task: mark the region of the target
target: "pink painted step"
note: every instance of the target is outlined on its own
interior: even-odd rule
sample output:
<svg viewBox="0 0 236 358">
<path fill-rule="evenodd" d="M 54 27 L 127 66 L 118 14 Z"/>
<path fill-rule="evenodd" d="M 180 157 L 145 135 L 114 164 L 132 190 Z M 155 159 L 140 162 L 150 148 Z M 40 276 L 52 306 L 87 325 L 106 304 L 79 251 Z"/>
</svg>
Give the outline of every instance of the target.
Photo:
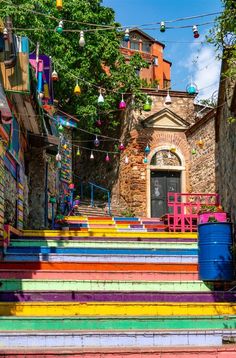
<svg viewBox="0 0 236 358">
<path fill-rule="evenodd" d="M 123 272 L 119 271 L 117 272 L 113 271 L 109 272 L 89 271 L 68 271 L 44 270 L 30 271 L 32 270 L 0 270 L 0 277 L 3 279 L 39 279 L 72 280 L 109 280 L 146 281 L 185 281 L 198 280 L 198 272 L 165 272 L 161 271 L 153 272 L 133 272 L 129 271 Z"/>
<path fill-rule="evenodd" d="M 0 348 L 0 358 L 56 358 L 60 357 L 71 358 L 236 358 L 236 345 L 228 345 L 227 346 L 215 347 L 207 348 L 209 347 L 196 347 L 190 348 L 186 347 L 178 348 L 152 348 L 132 349 L 133 348 L 123 349 L 86 349 L 80 348 L 76 349 L 72 348 L 48 349 L 23 349 L 19 347 L 18 349 L 5 349 Z"/>
</svg>

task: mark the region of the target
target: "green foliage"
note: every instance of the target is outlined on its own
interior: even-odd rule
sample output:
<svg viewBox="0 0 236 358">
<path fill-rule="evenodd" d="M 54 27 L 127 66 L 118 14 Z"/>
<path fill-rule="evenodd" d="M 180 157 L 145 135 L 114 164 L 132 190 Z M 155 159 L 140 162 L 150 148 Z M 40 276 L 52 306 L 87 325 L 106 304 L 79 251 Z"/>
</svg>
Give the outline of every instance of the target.
<svg viewBox="0 0 236 358">
<path fill-rule="evenodd" d="M 122 211 L 121 214 L 123 217 L 135 217 L 135 214 L 132 209 L 128 208 L 127 209 Z"/>
<path fill-rule="evenodd" d="M 123 35 L 116 29 L 118 25 L 115 21 L 115 15 L 113 9 L 102 6 L 102 0 L 63 0 L 63 9 L 59 12 L 56 7 L 56 0 L 14 0 L 1 2 L 1 17 L 3 18 L 8 15 L 12 17 L 14 27 L 23 30 L 16 30 L 17 34 L 29 36 L 31 43 L 31 51 L 35 50 L 36 42 L 40 42 L 40 52 L 52 56 L 60 81 L 54 85 L 55 96 L 59 101 L 60 108 L 78 117 L 81 121 L 81 126 L 94 131 L 94 121 L 104 113 L 109 113 L 105 116 L 109 124 L 108 128 L 115 128 L 119 123 L 117 116 L 117 109 L 122 93 L 131 93 L 135 95 L 135 103 L 138 108 L 143 104 L 143 95 L 140 91 L 141 82 L 136 73 L 137 68 L 147 67 L 147 63 L 137 54 L 127 63 L 119 51 L 120 42 Z M 92 85 L 106 89 L 105 94 L 105 103 L 99 107 L 97 103 L 98 89 Z M 64 22 L 64 30 L 61 35 L 55 31 L 59 19 L 68 20 Z M 79 45 L 79 30 L 85 30 L 85 45 L 82 49 Z M 81 88 L 81 95 L 76 97 L 73 93 L 77 77 Z M 115 28 L 107 30 L 99 30 L 92 26 L 81 23 L 90 23 L 100 26 L 111 26 Z M 67 32 L 68 29 L 77 30 L 77 32 Z M 48 16 L 43 16 L 38 13 L 43 13 Z M 109 67 L 109 72 L 103 69 Z M 22 29 L 33 29 L 28 31 Z"/>
<path fill-rule="evenodd" d="M 199 100 L 199 102 L 198 103 L 204 106 L 208 106 L 213 108 L 217 106 L 217 100 L 213 99 L 214 98 L 211 98 L 207 99 L 203 99 Z"/>
<path fill-rule="evenodd" d="M 228 63 L 229 68 L 225 74 L 228 77 L 236 77 L 236 4 L 235 0 L 222 0 L 224 7 L 224 11 L 217 19 L 216 25 L 214 27 L 210 32 L 209 36 L 207 38 L 208 42 L 213 43 L 216 47 L 216 49 L 220 52 L 219 56 L 226 59 Z"/>
</svg>

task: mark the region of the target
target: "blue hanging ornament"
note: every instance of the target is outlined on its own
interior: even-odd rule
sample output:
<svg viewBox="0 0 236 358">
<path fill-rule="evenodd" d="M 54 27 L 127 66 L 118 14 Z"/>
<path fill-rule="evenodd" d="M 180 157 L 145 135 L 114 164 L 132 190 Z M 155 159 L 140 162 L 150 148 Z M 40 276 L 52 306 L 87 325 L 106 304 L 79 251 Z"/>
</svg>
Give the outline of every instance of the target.
<svg viewBox="0 0 236 358">
<path fill-rule="evenodd" d="M 130 38 L 129 31 L 128 27 L 125 31 L 124 38 L 123 38 L 125 42 L 128 42 Z"/>
<path fill-rule="evenodd" d="M 144 151 L 146 153 L 144 154 L 149 154 L 150 153 L 150 149 L 149 145 L 147 145 Z"/>
</svg>

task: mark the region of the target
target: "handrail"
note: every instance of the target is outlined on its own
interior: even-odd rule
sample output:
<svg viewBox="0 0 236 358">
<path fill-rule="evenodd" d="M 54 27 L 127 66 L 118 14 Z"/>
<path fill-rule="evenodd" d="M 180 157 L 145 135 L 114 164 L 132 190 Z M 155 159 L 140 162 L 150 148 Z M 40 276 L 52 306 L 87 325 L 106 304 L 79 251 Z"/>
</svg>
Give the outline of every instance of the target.
<svg viewBox="0 0 236 358">
<path fill-rule="evenodd" d="M 81 180 L 80 184 L 81 198 L 82 200 L 83 196 L 83 184 L 89 184 L 90 186 L 90 193 L 91 199 L 90 197 L 91 207 L 94 207 L 94 188 L 100 189 L 101 190 L 107 193 L 107 194 L 108 212 L 110 216 L 111 214 L 111 207 L 110 192 L 108 189 L 101 186 L 93 182 L 89 181 L 85 181 L 79 176 L 75 174 L 73 174 L 74 176 L 75 177 Z"/>
</svg>

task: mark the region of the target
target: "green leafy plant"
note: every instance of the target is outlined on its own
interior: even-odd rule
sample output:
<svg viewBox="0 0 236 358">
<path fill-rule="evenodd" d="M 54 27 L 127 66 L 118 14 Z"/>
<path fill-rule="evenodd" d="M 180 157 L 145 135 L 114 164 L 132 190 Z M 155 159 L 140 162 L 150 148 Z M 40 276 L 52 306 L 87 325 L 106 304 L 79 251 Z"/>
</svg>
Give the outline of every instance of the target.
<svg viewBox="0 0 236 358">
<path fill-rule="evenodd" d="M 199 210 L 198 214 L 207 213 L 212 213 L 223 212 L 223 210 L 221 206 L 219 205 L 202 205 L 200 210 Z"/>
<path fill-rule="evenodd" d="M 214 223 L 219 222 L 214 216 L 210 216 L 208 219 L 208 223 Z"/>
<path fill-rule="evenodd" d="M 132 209 L 128 208 L 128 209 L 122 211 L 121 214 L 122 216 L 127 217 L 135 217 L 135 214 Z"/>
</svg>

